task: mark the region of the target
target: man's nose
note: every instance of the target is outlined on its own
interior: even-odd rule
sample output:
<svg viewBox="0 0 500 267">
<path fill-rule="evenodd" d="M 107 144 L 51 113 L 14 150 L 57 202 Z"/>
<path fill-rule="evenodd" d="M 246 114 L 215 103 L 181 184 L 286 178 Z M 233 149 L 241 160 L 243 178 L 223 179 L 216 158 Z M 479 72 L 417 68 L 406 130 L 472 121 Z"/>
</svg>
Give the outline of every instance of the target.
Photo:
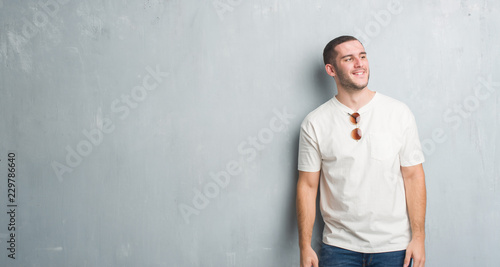
<svg viewBox="0 0 500 267">
<path fill-rule="evenodd" d="M 360 59 L 362 58 L 355 58 L 354 64 L 356 68 L 363 67 L 363 63 L 364 64 L 362 60 Z"/>
</svg>

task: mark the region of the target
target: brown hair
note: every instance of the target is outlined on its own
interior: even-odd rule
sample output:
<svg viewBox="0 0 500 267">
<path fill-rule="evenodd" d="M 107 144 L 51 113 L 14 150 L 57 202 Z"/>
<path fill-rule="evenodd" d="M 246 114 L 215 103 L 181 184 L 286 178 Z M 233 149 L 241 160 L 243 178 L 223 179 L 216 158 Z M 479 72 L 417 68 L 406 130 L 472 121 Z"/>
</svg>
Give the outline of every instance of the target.
<svg viewBox="0 0 500 267">
<path fill-rule="evenodd" d="M 323 54 L 324 65 L 331 64 L 335 66 L 335 59 L 337 55 L 335 48 L 338 45 L 348 41 L 357 41 L 361 43 L 358 39 L 352 36 L 344 35 L 345 36 L 340 36 L 330 41 L 325 47 L 323 53 Z"/>
</svg>

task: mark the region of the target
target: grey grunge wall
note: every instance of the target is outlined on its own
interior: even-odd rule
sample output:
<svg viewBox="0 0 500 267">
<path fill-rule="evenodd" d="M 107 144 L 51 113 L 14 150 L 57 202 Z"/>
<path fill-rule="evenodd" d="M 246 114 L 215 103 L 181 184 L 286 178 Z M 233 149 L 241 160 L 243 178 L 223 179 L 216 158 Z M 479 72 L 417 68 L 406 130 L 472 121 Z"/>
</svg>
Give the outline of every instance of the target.
<svg viewBox="0 0 500 267">
<path fill-rule="evenodd" d="M 365 45 L 372 70 L 369 88 L 408 103 L 416 118 L 425 155 L 428 198 L 426 229 L 427 266 L 495 266 L 500 237 L 500 170 L 500 72 L 500 2 L 491 0 L 447 1 L 342 1 L 146 0 L 140 1 L 0 0 L 0 266 L 300 266 L 295 215 L 295 187 L 299 126 L 306 114 L 336 94 L 335 83 L 324 71 L 321 52 L 328 41 L 342 34 L 356 35 Z M 321 218 L 318 214 L 313 242 L 316 249 L 321 241 Z"/>
</svg>

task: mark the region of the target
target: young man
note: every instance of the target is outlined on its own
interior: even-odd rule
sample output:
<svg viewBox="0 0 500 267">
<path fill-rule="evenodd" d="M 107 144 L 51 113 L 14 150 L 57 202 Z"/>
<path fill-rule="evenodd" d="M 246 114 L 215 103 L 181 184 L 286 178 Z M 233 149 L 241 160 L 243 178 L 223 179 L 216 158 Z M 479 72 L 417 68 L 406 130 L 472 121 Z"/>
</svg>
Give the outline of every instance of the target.
<svg viewBox="0 0 500 267">
<path fill-rule="evenodd" d="M 422 165 L 424 161 L 414 116 L 405 104 L 374 91 L 369 90 L 367 86 L 370 72 L 367 55 L 362 44 L 353 36 L 341 36 L 328 43 L 323 54 L 326 72 L 335 79 L 339 94 L 309 114 L 304 120 L 301 126 L 299 149 L 299 178 L 297 186 L 297 211 L 301 267 L 360 266 L 409 266 L 411 258 L 415 267 L 423 267 L 425 260 L 424 246 L 426 197 L 425 178 Z M 318 257 L 310 245 L 315 216 L 318 185 L 320 189 L 320 209 L 325 223 L 322 246 Z"/>
</svg>

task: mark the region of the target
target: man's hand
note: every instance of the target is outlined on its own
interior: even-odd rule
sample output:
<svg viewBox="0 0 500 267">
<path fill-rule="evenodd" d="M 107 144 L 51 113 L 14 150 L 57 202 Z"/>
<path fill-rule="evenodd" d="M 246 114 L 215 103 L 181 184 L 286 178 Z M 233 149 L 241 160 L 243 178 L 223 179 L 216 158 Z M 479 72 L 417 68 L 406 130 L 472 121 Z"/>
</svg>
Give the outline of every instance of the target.
<svg viewBox="0 0 500 267">
<path fill-rule="evenodd" d="M 301 249 L 300 258 L 300 267 L 309 267 L 313 266 L 314 267 L 318 267 L 319 265 L 319 263 L 317 255 L 313 249 L 310 246 L 303 249 Z"/>
<path fill-rule="evenodd" d="M 406 256 L 404 262 L 404 267 L 408 267 L 410 263 L 410 260 L 413 259 L 413 267 L 424 267 L 425 265 L 425 242 L 423 238 L 413 238 L 406 250 Z"/>
</svg>

